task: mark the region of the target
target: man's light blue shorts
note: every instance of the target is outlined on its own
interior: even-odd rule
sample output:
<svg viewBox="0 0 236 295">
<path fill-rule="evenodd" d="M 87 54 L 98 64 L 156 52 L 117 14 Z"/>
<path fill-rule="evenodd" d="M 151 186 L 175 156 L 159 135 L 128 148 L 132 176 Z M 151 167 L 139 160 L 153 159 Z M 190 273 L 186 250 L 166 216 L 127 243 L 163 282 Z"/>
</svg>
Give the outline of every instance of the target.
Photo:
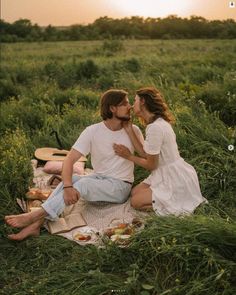
<svg viewBox="0 0 236 295">
<path fill-rule="evenodd" d="M 131 190 L 132 184 L 122 181 L 122 180 L 96 174 L 92 174 L 85 176 L 80 176 L 74 175 L 72 178 L 73 187 L 79 192 L 82 198 L 88 201 L 92 202 L 101 201 L 115 203 L 121 203 L 125 202 L 128 198 Z M 48 213 L 47 219 L 52 220 L 56 220 L 63 211 L 66 205 L 65 206 L 64 198 L 63 183 L 61 182 L 46 201 L 42 204 L 42 208 Z"/>
</svg>

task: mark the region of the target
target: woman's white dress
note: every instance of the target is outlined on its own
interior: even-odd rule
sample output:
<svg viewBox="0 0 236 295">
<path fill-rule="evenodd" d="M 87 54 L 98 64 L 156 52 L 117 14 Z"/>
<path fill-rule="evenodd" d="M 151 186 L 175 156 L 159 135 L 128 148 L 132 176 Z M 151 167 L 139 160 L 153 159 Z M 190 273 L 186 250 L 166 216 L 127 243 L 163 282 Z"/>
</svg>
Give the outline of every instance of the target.
<svg viewBox="0 0 236 295">
<path fill-rule="evenodd" d="M 179 215 L 193 212 L 196 207 L 203 202 L 207 202 L 207 200 L 202 196 L 197 175 L 195 169 L 182 158 L 180 157 L 176 141 L 176 136 L 170 124 L 162 118 L 159 118 L 147 126 L 146 131 L 146 136 L 144 144 L 144 149 L 146 153 L 153 155 L 159 154 L 158 166 L 143 182 L 150 185 L 152 192 L 152 203 L 154 211 L 159 215 L 165 215 L 170 214 Z"/>
</svg>

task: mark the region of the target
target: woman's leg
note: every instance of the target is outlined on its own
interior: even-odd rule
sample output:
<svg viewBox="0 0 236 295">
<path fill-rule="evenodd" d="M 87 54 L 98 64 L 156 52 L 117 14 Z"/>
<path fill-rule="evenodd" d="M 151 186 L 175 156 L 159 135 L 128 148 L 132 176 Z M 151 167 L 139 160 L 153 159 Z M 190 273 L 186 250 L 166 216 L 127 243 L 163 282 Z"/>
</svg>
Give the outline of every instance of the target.
<svg viewBox="0 0 236 295">
<path fill-rule="evenodd" d="M 136 209 L 143 210 L 148 210 L 152 209 L 152 190 L 151 190 L 149 185 L 145 183 L 141 183 L 132 189 L 131 194 L 131 206 Z"/>
</svg>

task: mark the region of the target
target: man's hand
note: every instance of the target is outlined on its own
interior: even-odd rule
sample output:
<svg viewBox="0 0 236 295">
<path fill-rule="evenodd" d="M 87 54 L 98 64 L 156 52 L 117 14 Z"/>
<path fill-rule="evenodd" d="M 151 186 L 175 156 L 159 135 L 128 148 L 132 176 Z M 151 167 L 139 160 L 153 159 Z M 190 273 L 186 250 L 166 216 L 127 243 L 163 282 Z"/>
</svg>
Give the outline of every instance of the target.
<svg viewBox="0 0 236 295">
<path fill-rule="evenodd" d="M 68 206 L 74 204 L 79 200 L 80 196 L 79 192 L 74 188 L 72 187 L 70 188 L 65 188 L 64 191 L 64 201 L 66 206 Z"/>
<path fill-rule="evenodd" d="M 114 150 L 116 155 L 117 155 L 124 158 L 129 160 L 130 156 L 132 155 L 129 149 L 125 146 L 121 144 L 114 144 L 113 147 Z"/>
</svg>

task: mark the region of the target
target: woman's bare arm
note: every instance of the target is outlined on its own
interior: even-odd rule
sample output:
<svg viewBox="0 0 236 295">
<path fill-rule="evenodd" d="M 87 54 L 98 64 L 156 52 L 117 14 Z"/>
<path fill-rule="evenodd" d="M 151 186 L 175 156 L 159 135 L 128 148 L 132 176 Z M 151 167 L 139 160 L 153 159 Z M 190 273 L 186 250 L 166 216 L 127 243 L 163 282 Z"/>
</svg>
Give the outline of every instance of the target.
<svg viewBox="0 0 236 295">
<path fill-rule="evenodd" d="M 141 157 L 146 158 L 146 154 L 143 148 L 143 137 L 142 139 L 142 143 L 141 140 L 136 133 L 133 127 L 132 122 L 126 122 L 128 123 L 124 124 L 124 128 L 130 138 L 131 141 L 134 147 L 136 152 L 138 152 L 138 153 Z"/>
<path fill-rule="evenodd" d="M 146 154 L 146 158 L 143 158 L 133 155 L 127 147 L 123 145 L 118 144 L 114 144 L 113 147 L 116 154 L 135 163 L 135 164 L 140 166 L 146 169 L 151 171 L 156 169 L 158 164 L 159 155 L 152 155 Z"/>
</svg>

